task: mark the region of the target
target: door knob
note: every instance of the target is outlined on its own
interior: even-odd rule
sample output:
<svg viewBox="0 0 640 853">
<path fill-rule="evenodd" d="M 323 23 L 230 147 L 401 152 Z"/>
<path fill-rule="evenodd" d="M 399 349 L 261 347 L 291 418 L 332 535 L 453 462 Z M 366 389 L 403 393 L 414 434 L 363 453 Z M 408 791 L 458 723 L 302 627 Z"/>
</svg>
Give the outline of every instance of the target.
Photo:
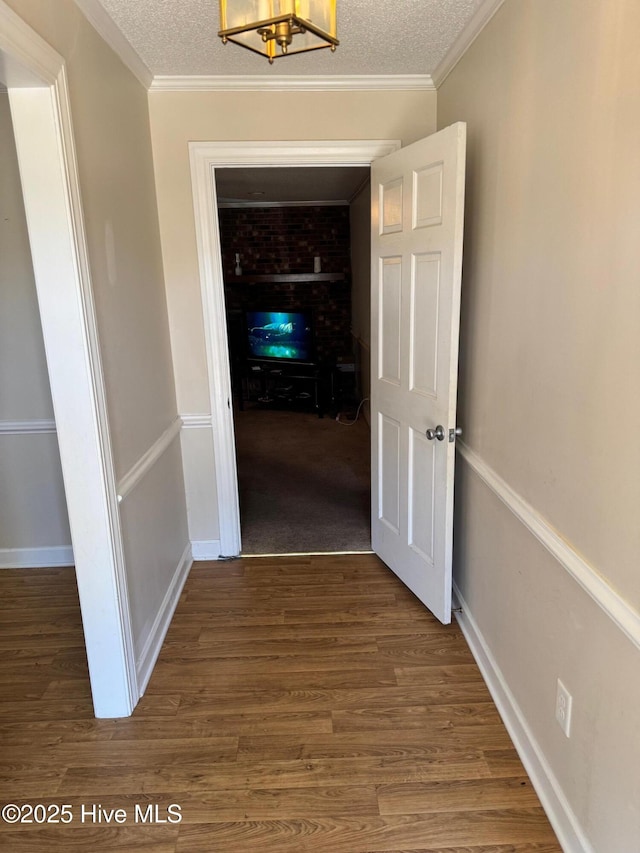
<svg viewBox="0 0 640 853">
<path fill-rule="evenodd" d="M 428 440 L 432 440 L 436 439 L 440 441 L 444 440 L 445 436 L 445 431 L 442 425 L 437 425 L 435 429 L 430 428 L 426 430 L 426 436 Z"/>
<path fill-rule="evenodd" d="M 452 442 L 451 443 L 455 441 L 456 436 L 461 436 L 462 434 L 462 429 L 461 427 L 457 427 L 453 429 L 449 429 L 449 442 Z"/>
</svg>

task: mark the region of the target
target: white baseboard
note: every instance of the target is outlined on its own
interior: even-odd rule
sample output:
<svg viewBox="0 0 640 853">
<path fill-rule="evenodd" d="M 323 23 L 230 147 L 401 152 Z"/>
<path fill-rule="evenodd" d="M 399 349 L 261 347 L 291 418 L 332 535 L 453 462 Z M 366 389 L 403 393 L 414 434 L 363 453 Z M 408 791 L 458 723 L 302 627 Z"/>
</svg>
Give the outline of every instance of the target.
<svg viewBox="0 0 640 853">
<path fill-rule="evenodd" d="M 140 696 L 142 696 L 146 688 L 162 646 L 165 637 L 192 564 L 191 544 L 187 544 L 149 634 L 142 650 L 136 662 L 137 682 Z"/>
<path fill-rule="evenodd" d="M 565 853 L 595 853 L 585 836 L 544 754 L 532 733 L 522 712 L 513 695 L 464 599 L 454 583 L 453 588 L 454 608 L 461 608 L 455 615 L 504 723 L 552 826 Z"/>
<path fill-rule="evenodd" d="M 55 546 L 53 547 L 19 548 L 0 548 L 0 569 L 15 568 L 35 568 L 69 566 L 74 566 L 74 558 L 72 546 Z"/>
<path fill-rule="evenodd" d="M 216 560 L 220 558 L 221 554 L 221 547 L 220 540 L 196 540 L 191 542 L 192 548 L 193 560 L 197 561 Z"/>
</svg>

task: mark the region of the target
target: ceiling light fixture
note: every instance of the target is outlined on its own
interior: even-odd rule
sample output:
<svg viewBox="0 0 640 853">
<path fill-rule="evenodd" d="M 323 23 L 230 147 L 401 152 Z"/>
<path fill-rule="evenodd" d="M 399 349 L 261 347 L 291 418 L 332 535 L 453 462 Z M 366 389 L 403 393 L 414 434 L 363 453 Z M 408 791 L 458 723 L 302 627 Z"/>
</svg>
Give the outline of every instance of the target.
<svg viewBox="0 0 640 853">
<path fill-rule="evenodd" d="M 220 30 L 218 34 L 224 44 L 231 41 L 268 58 L 270 63 L 282 56 L 328 47 L 334 52 L 339 42 L 336 36 L 336 0 L 220 0 Z"/>
</svg>

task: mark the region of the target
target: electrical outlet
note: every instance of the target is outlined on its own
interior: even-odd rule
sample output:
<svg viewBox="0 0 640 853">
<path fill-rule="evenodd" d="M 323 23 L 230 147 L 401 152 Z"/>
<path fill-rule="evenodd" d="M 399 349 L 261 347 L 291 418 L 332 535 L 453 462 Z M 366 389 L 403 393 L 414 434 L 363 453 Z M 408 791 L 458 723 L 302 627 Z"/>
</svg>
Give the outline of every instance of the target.
<svg viewBox="0 0 640 853">
<path fill-rule="evenodd" d="M 565 734 L 567 738 L 570 737 L 572 707 L 572 696 L 558 677 L 557 684 L 556 707 L 555 715 L 558 722 Z"/>
</svg>

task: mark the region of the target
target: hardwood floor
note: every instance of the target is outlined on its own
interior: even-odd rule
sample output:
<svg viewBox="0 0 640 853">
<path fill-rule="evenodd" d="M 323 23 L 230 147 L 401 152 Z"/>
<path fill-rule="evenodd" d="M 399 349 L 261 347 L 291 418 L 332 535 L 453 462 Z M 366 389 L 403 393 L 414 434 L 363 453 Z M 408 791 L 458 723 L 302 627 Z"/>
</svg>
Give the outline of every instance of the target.
<svg viewBox="0 0 640 853">
<path fill-rule="evenodd" d="M 258 558 L 196 565 L 191 572 L 148 689 L 131 719 L 93 719 L 74 573 L 69 569 L 0 571 L 0 804 L 42 803 L 47 807 L 69 805 L 70 824 L 10 824 L 0 821 L 0 847 L 7 851 L 146 851 L 150 853 L 304 853 L 557 853 L 561 850 L 457 626 L 442 627 L 374 556 L 328 556 L 303 558 Z"/>
</svg>

